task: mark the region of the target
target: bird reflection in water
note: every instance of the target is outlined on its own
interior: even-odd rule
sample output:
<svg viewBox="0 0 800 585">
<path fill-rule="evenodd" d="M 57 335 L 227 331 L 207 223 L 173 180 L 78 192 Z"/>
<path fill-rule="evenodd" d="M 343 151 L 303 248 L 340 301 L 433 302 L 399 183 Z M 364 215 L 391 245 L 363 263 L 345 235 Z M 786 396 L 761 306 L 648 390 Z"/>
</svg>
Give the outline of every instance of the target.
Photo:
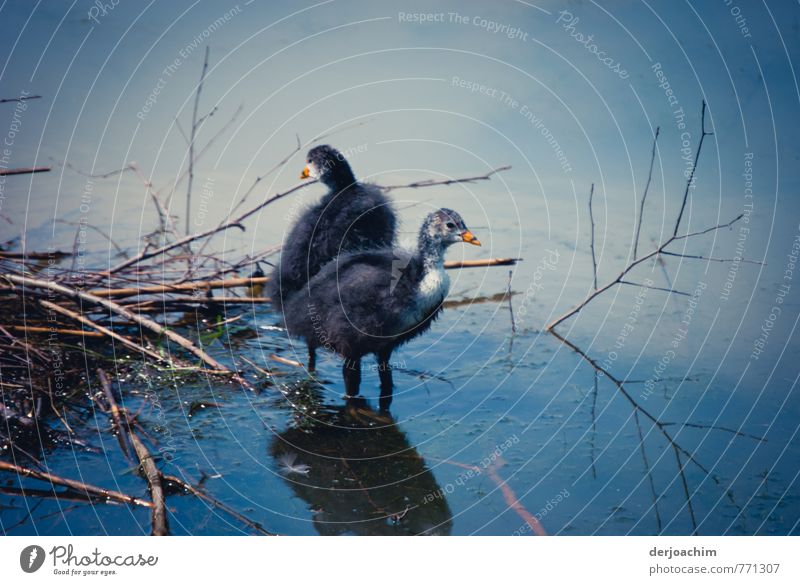
<svg viewBox="0 0 800 585">
<path fill-rule="evenodd" d="M 370 408 L 365 400 L 355 397 L 342 406 L 320 407 L 313 416 L 296 411 L 295 425 L 273 438 L 269 449 L 279 471 L 296 495 L 309 504 L 316 530 L 323 535 L 415 535 L 419 534 L 448 535 L 452 528 L 452 514 L 436 479 L 422 458 L 390 416 L 384 412 L 379 413 Z"/>
</svg>

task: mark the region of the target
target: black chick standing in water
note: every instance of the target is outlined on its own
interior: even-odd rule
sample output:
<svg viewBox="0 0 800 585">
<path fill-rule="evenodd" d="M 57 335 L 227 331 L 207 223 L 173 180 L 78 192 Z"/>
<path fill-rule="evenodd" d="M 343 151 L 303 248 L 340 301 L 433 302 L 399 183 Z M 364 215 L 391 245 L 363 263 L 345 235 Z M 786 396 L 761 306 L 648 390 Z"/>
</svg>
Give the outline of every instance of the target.
<svg viewBox="0 0 800 585">
<path fill-rule="evenodd" d="M 307 157 L 307 164 L 300 177 L 304 179 L 315 178 L 329 187 L 329 191 L 318 204 L 306 210 L 299 218 L 284 241 L 280 263 L 273 272 L 269 285 L 269 292 L 275 307 L 280 308 L 316 274 L 322 266 L 343 252 L 391 247 L 395 241 L 396 220 L 394 211 L 388 199 L 378 186 L 358 182 L 344 156 L 337 150 L 328 145 L 322 145 L 309 150 Z"/>
<path fill-rule="evenodd" d="M 442 304 L 449 290 L 449 279 L 443 266 L 446 249 L 454 243 L 461 241 L 480 246 L 478 239 L 468 230 L 459 214 L 449 209 L 441 209 L 427 216 L 420 229 L 417 250 L 412 254 L 399 250 L 387 249 L 343 254 L 327 265 L 308 282 L 307 289 L 291 298 L 285 306 L 285 323 L 290 334 L 306 339 L 312 366 L 316 348 L 323 347 L 334 351 L 344 358 L 343 375 L 347 396 L 355 396 L 359 390 L 361 375 L 361 358 L 368 354 L 376 354 L 380 379 L 382 408 L 388 407 L 393 387 L 390 357 L 395 348 L 426 331 L 442 309 Z"/>
</svg>

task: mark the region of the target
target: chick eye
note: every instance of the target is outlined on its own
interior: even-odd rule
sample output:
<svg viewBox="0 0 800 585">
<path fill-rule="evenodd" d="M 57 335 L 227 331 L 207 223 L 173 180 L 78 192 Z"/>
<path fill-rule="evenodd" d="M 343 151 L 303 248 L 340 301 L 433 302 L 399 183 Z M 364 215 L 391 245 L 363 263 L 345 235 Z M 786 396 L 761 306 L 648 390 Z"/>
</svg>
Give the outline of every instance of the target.
<svg viewBox="0 0 800 585">
<path fill-rule="evenodd" d="M 456 227 L 454 223 L 452 222 L 448 222 L 447 221 L 446 226 L 449 229 L 453 229 Z"/>
</svg>

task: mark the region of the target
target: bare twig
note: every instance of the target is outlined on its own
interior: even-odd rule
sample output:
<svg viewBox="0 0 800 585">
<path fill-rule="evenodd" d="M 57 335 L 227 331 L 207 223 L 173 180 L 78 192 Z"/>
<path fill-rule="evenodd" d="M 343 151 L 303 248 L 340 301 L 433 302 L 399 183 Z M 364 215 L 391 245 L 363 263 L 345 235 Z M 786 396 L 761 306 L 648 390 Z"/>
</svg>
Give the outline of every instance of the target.
<svg viewBox="0 0 800 585">
<path fill-rule="evenodd" d="M 229 229 L 234 227 L 244 230 L 242 222 L 268 205 L 316 182 L 313 180 L 300 183 L 285 191 L 268 198 L 258 205 L 236 218 L 228 221 L 214 228 L 185 237 L 151 251 L 145 249 L 135 256 L 119 264 L 104 272 L 105 276 L 114 274 L 128 267 L 144 260 L 158 256 L 178 247 L 184 246 L 192 242 Z"/>
<path fill-rule="evenodd" d="M 661 254 L 669 256 L 691 259 L 698 259 L 715 262 L 723 263 L 734 262 L 738 262 L 759 265 L 766 265 L 766 262 L 741 258 L 721 258 L 709 257 L 702 255 L 697 255 L 678 253 L 667 251 L 662 251 Z"/>
<path fill-rule="evenodd" d="M 399 185 L 382 186 L 382 189 L 387 192 L 392 190 L 409 188 L 414 189 L 435 186 L 442 186 L 466 183 L 471 183 L 488 180 L 497 173 L 511 169 L 510 164 L 493 169 L 484 175 L 462 178 L 442 180 L 425 180 Z"/>
<path fill-rule="evenodd" d="M 692 294 L 681 291 L 676 290 L 672 288 L 667 288 L 655 286 L 648 285 L 643 283 L 639 283 L 625 280 L 620 280 L 618 284 L 630 285 L 653 290 L 657 290 L 675 294 L 685 296 L 690 296 Z"/>
<path fill-rule="evenodd" d="M 7 329 L 13 331 L 17 331 L 25 333 L 40 333 L 47 334 L 68 335 L 89 337 L 96 338 L 101 338 L 105 336 L 101 333 L 93 331 L 88 331 L 76 329 L 57 328 L 23 325 L 2 325 Z"/>
<path fill-rule="evenodd" d="M 447 261 L 443 264 L 446 269 L 455 269 L 481 267 L 506 266 L 516 265 L 523 258 L 494 258 L 490 259 L 455 261 Z"/>
<path fill-rule="evenodd" d="M 51 169 L 51 167 L 29 167 L 27 168 L 22 168 L 0 169 L 0 176 L 6 176 L 24 174 L 31 174 L 43 172 L 49 172 Z"/>
<path fill-rule="evenodd" d="M 596 291 L 598 286 L 597 281 L 597 266 L 595 250 L 595 225 L 593 215 L 593 209 L 592 202 L 593 204 L 594 183 L 592 183 L 590 189 L 589 200 L 588 205 L 589 209 L 590 227 L 591 231 L 590 240 L 590 244 L 593 268 L 593 280 L 594 288 Z"/>
<path fill-rule="evenodd" d="M 655 132 L 651 154 L 651 158 L 647 180 L 645 186 L 640 204 L 639 213 L 635 235 L 633 253 L 633 259 L 637 259 L 638 246 L 644 211 L 645 204 L 651 182 L 654 163 L 657 146 L 657 142 L 660 131 L 660 127 L 657 127 Z"/>
<path fill-rule="evenodd" d="M 299 368 L 303 367 L 303 364 L 295 360 L 293 360 L 279 356 L 273 353 L 268 356 L 271 359 L 279 363 L 293 367 Z"/>
<path fill-rule="evenodd" d="M 131 296 L 153 294 L 164 294 L 176 292 L 199 291 L 206 291 L 214 289 L 222 289 L 240 287 L 251 287 L 257 284 L 264 284 L 270 279 L 267 277 L 245 277 L 220 280 L 195 281 L 187 283 L 155 285 L 135 288 L 99 289 L 90 290 L 90 293 L 98 297 L 115 297 L 119 298 Z"/>
<path fill-rule="evenodd" d="M 203 122 L 198 123 L 198 113 L 200 98 L 206 73 L 208 66 L 210 47 L 207 45 L 205 49 L 204 61 L 200 78 L 196 91 L 193 109 L 192 124 L 190 129 L 189 154 L 188 167 L 189 171 L 187 183 L 186 205 L 185 228 L 185 235 L 189 236 L 190 227 L 191 193 L 194 176 L 194 150 L 196 133 L 199 125 Z"/>
<path fill-rule="evenodd" d="M 693 187 L 695 174 L 703 142 L 706 136 L 714 134 L 711 132 L 706 132 L 705 127 L 706 102 L 703 99 L 701 110 L 701 134 L 696 151 L 694 160 L 686 185 L 679 213 L 675 225 L 673 233 L 673 237 L 677 236 L 680 226 L 682 218 L 687 202 L 690 189 Z"/>
<path fill-rule="evenodd" d="M 34 99 L 39 99 L 43 96 L 39 95 L 34 95 L 32 96 L 22 96 L 14 98 L 6 98 L 0 99 L 0 103 L 21 102 Z"/>
</svg>

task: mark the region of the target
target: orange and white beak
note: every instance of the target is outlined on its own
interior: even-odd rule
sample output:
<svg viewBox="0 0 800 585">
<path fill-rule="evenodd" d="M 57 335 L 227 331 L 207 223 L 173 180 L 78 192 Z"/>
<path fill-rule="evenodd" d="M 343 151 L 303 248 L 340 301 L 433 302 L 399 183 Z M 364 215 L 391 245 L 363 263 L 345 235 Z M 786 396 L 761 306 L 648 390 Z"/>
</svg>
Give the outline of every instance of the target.
<svg viewBox="0 0 800 585">
<path fill-rule="evenodd" d="M 310 165 L 306 165 L 302 171 L 300 175 L 301 180 L 302 179 L 307 179 L 311 178 L 311 169 Z"/>
<path fill-rule="evenodd" d="M 463 241 L 472 245 L 481 246 L 480 242 L 474 235 L 471 231 L 467 230 L 462 232 L 461 236 Z"/>
</svg>

